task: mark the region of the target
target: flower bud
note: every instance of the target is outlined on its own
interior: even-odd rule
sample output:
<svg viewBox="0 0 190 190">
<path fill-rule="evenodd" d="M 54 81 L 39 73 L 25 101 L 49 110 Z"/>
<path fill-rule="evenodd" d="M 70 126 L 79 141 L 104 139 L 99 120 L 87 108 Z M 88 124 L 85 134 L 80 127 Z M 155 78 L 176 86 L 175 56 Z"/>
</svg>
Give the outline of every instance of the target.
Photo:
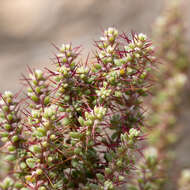
<svg viewBox="0 0 190 190">
<path fill-rule="evenodd" d="M 37 175 L 41 175 L 43 171 L 41 170 L 43 169 L 37 169 L 36 172 Z"/>
<path fill-rule="evenodd" d="M 9 152 L 12 152 L 16 150 L 15 146 L 11 145 L 10 144 L 7 148 Z"/>
<path fill-rule="evenodd" d="M 14 142 L 16 142 L 20 139 L 19 138 L 17 135 L 15 135 L 11 138 L 12 142 L 16 143 Z"/>
<path fill-rule="evenodd" d="M 36 160 L 32 158 L 30 158 L 26 159 L 26 161 L 27 165 L 31 168 L 35 168 L 36 164 Z"/>
<path fill-rule="evenodd" d="M 109 168 L 105 168 L 105 174 L 109 175 L 110 174 L 112 173 L 112 170 Z"/>
<path fill-rule="evenodd" d="M 43 72 L 40 70 L 35 70 L 35 72 L 34 72 L 36 76 L 37 80 L 41 80 L 43 76 Z"/>
</svg>

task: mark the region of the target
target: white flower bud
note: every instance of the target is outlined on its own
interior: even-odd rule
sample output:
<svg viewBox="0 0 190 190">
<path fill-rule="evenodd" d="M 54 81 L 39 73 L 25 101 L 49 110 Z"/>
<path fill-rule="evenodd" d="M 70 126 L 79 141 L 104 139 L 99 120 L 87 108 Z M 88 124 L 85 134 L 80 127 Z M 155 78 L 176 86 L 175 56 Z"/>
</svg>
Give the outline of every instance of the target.
<svg viewBox="0 0 190 190">
<path fill-rule="evenodd" d="M 65 44 L 62 44 L 61 49 L 60 47 L 60 51 L 64 53 L 66 49 Z"/>
<path fill-rule="evenodd" d="M 108 46 L 106 50 L 109 54 L 112 54 L 114 50 L 114 47 L 110 46 Z"/>
<path fill-rule="evenodd" d="M 4 94 L 5 97 L 13 97 L 13 93 L 10 91 L 5 91 Z"/>
<path fill-rule="evenodd" d="M 141 33 L 138 35 L 138 37 L 140 41 L 143 41 L 147 40 L 147 36 L 145 34 Z"/>
<path fill-rule="evenodd" d="M 42 71 L 37 69 L 36 71 L 35 69 L 35 74 L 37 79 L 40 80 L 42 78 L 43 74 L 43 72 Z"/>
<path fill-rule="evenodd" d="M 65 47 L 66 50 L 70 50 L 71 46 L 70 44 L 66 44 Z"/>
</svg>

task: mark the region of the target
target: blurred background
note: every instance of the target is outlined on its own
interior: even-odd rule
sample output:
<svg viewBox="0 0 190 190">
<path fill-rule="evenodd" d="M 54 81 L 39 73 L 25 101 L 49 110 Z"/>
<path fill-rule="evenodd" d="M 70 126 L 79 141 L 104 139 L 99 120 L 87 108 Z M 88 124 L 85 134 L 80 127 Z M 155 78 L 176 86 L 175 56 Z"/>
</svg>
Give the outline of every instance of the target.
<svg viewBox="0 0 190 190">
<path fill-rule="evenodd" d="M 33 68 L 41 68 L 52 65 L 50 59 L 55 51 L 54 47 L 51 44 L 52 42 L 59 46 L 63 43 L 67 43 L 71 42 L 75 45 L 82 45 L 84 54 L 85 56 L 89 50 L 93 49 L 92 42 L 100 36 L 101 30 L 109 26 L 114 26 L 121 31 L 128 32 L 132 30 L 138 32 L 147 33 L 150 37 L 153 25 L 153 24 L 163 10 L 165 3 L 169 0 L 82 0 L 77 0 L 73 1 L 69 0 L 58 0 L 54 1 L 50 0 L 0 0 L 0 93 L 6 90 L 10 90 L 14 92 L 20 90 L 19 78 L 21 78 L 21 73 L 25 73 L 27 65 Z M 190 130 L 189 126 L 190 120 L 190 105 L 186 104 L 185 108 L 183 105 L 179 108 L 181 111 L 179 115 L 182 125 L 184 125 L 183 139 L 174 149 L 176 149 L 178 162 L 175 164 L 183 166 L 190 167 L 189 159 L 190 155 L 190 142 L 189 138 Z M 188 34 L 190 30 L 190 22 L 188 22 L 190 17 L 190 0 L 183 0 L 183 15 L 185 18 L 185 24 L 187 29 L 186 34 Z M 189 34 L 186 39 L 190 39 Z"/>
<path fill-rule="evenodd" d="M 73 1 L 69 0 L 58 0 L 54 1 L 50 0 L 0 0 L 0 86 L 1 92 L 7 89 L 14 91 L 18 89 L 19 83 L 19 79 L 21 72 L 25 72 L 26 66 L 37 67 L 49 66 L 51 63 L 49 59 L 55 51 L 51 44 L 51 41 L 57 45 L 67 42 L 71 42 L 75 45 L 83 45 L 84 52 L 93 48 L 91 42 L 99 36 L 103 28 L 110 26 L 115 26 L 121 31 L 129 31 L 133 30 L 139 32 L 150 33 L 152 24 L 160 13 L 162 9 L 164 1 L 162 0 L 80 0 Z"/>
</svg>

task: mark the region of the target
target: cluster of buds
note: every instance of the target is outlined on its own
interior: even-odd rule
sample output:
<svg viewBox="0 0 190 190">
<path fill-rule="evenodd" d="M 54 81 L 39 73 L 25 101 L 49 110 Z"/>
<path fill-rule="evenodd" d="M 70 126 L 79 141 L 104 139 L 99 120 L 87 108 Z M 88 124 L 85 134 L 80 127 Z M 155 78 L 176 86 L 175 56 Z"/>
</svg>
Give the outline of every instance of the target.
<svg viewBox="0 0 190 190">
<path fill-rule="evenodd" d="M 89 112 L 85 112 L 84 116 L 85 115 L 86 120 L 85 120 L 80 116 L 78 119 L 79 123 L 83 126 L 90 126 L 94 124 L 95 120 L 97 120 L 101 121 L 105 115 L 106 113 L 106 108 L 101 107 L 97 107 L 95 106 L 93 111 Z"/>
<path fill-rule="evenodd" d="M 17 100 L 15 95 L 14 95 L 9 91 L 5 91 L 5 93 L 0 95 L 0 127 L 1 125 L 0 132 L 0 136 L 1 140 L 4 144 L 5 149 L 4 150 L 3 148 L 1 153 L 3 157 L 2 160 L 2 164 L 4 171 L 2 171 L 6 173 L 12 172 L 14 165 L 16 164 L 17 158 L 21 153 L 22 148 L 22 144 L 24 141 L 24 136 L 22 135 L 22 131 L 23 127 L 21 121 L 19 106 L 19 102 Z M 5 178 L 4 179 L 0 185 L 1 189 L 9 189 L 19 185 L 19 179 L 17 182 L 13 179 L 14 175 L 10 175 Z"/>
<path fill-rule="evenodd" d="M 12 153 L 16 151 L 17 148 L 19 148 L 19 141 L 22 139 L 20 135 L 22 128 L 21 124 L 20 126 L 20 122 L 19 109 L 18 102 L 14 96 L 10 91 L 6 91 L 2 96 L 1 94 L 0 107 L 0 116 L 1 134 L 0 132 L 1 137 L 1 141 L 4 142 L 7 148 L 8 152 Z M 14 154 L 12 154 L 12 157 L 14 157 Z"/>
<path fill-rule="evenodd" d="M 43 104 L 48 105 L 49 101 L 49 97 L 48 96 L 49 92 L 48 87 L 45 80 L 45 76 L 44 76 L 42 71 L 40 70 L 35 70 L 34 72 L 30 71 L 31 73 L 29 75 L 29 79 L 25 79 L 29 87 L 28 86 L 28 91 L 27 96 L 34 102 L 38 105 L 39 104 Z"/>
<path fill-rule="evenodd" d="M 90 67 L 87 58 L 87 63 L 82 65 L 77 59 L 80 51 L 80 47 L 73 48 L 71 44 L 62 45 L 61 48 L 56 48 L 59 51 L 54 60 L 56 69 L 55 71 L 47 69 L 43 72 L 39 70 L 30 71 L 29 79 L 24 77 L 28 90 L 27 96 L 21 103 L 25 102 L 26 107 L 23 107 L 22 114 L 18 119 L 17 113 L 12 107 L 8 109 L 8 112 L 4 112 L 4 105 L 1 106 L 1 130 L 4 130 L 4 125 L 6 122 L 11 125 L 10 131 L 14 131 L 14 135 L 7 137 L 8 141 L 17 140 L 15 136 L 17 133 L 25 139 L 19 142 L 21 143 L 13 149 L 16 153 L 17 164 L 13 164 L 12 170 L 8 173 L 8 177 L 0 183 L 2 189 L 7 190 L 11 189 L 18 190 L 49 190 L 53 189 L 57 190 L 76 189 L 91 190 L 89 189 L 113 190 L 128 183 L 128 178 L 133 178 L 135 170 L 135 166 L 139 159 L 139 155 L 142 155 L 140 141 L 144 139 L 142 129 L 144 121 L 143 119 L 142 98 L 148 94 L 148 89 L 152 85 L 151 72 L 155 62 L 154 53 L 154 49 L 146 35 L 133 33 L 128 36 L 125 33 L 119 34 L 115 28 L 109 28 L 104 33 L 100 40 L 95 42 L 97 50 L 95 55 L 96 59 Z M 18 127 L 12 127 L 13 123 L 22 124 L 22 130 Z M 7 103 L 6 98 L 2 95 L 2 102 Z M 6 151 L 7 147 L 5 143 L 2 149 Z M 10 113 L 12 118 L 7 117 Z"/>
</svg>

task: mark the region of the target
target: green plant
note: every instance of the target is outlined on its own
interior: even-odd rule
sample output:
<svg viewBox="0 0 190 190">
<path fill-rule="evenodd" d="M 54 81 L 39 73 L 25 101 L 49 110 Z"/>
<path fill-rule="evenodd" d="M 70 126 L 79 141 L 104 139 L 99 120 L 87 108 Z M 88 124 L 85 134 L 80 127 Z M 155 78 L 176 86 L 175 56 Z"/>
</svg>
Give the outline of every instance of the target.
<svg viewBox="0 0 190 190">
<path fill-rule="evenodd" d="M 147 95 L 149 87 L 152 85 L 151 78 L 152 69 L 155 62 L 154 52 L 151 43 L 144 34 L 139 34 L 131 33 L 128 37 L 125 33 L 119 34 L 115 28 L 108 28 L 99 41 L 95 41 L 96 51 L 94 55 L 96 57 L 89 68 L 89 64 L 88 57 L 84 64 L 77 60 L 80 53 L 80 47 L 72 47 L 71 44 L 62 45 L 60 48 L 56 47 L 58 53 L 53 60 L 55 67 L 54 71 L 47 69 L 45 71 L 29 69 L 29 77 L 23 76 L 24 85 L 29 89 L 24 99 L 18 100 L 17 96 L 8 91 L 1 95 L 0 108 L 0 121 L 1 139 L 4 143 L 1 152 L 6 155 L 5 159 L 10 165 L 7 176 L 0 184 L 1 189 L 6 190 L 14 189 L 29 190 L 38 190 L 55 189 L 59 190 L 68 189 L 94 189 L 111 190 L 128 183 L 136 171 L 135 166 L 142 154 L 140 143 L 144 138 L 144 134 L 140 131 L 143 125 L 143 110 L 141 106 L 143 101 L 143 97 Z"/>
</svg>

